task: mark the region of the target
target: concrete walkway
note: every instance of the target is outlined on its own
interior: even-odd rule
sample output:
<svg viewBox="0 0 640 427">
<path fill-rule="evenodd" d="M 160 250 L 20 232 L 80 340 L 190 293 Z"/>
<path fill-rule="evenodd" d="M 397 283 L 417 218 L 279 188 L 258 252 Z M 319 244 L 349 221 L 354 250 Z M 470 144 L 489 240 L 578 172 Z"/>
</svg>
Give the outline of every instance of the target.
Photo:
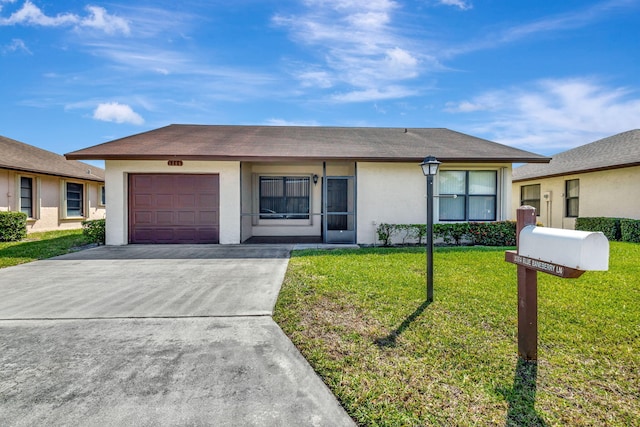
<svg viewBox="0 0 640 427">
<path fill-rule="evenodd" d="M 288 262 L 290 246 L 275 245 L 243 246 L 187 245 L 173 246 L 132 246 L 99 248 L 0 270 L 0 426 L 41 425 L 151 426 L 166 425 L 265 426 L 354 426 L 338 402 L 272 319 L 271 315 Z"/>
</svg>

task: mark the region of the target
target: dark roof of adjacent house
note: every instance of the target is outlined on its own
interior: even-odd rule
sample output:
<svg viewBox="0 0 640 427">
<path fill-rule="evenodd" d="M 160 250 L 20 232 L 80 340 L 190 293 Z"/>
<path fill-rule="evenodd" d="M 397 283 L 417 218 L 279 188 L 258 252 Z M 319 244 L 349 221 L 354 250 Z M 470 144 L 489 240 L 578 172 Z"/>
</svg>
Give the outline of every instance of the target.
<svg viewBox="0 0 640 427">
<path fill-rule="evenodd" d="M 98 167 L 92 166 L 85 163 L 73 160 L 67 160 L 64 156 L 50 152 L 0 135 L 0 168 L 32 173 L 50 175 L 94 181 L 104 182 L 104 170 Z"/>
<path fill-rule="evenodd" d="M 520 181 L 546 177 L 550 177 L 605 170 L 636 166 L 640 166 L 640 129 L 635 129 L 608 137 L 552 156 L 551 162 L 547 164 L 529 164 L 518 167 L 513 170 L 513 181 Z"/>
<path fill-rule="evenodd" d="M 430 154 L 444 162 L 548 162 L 550 158 L 443 128 L 387 128 L 264 126 L 194 125 L 174 125 L 112 141 L 66 154 L 68 159 L 76 159 L 205 160 L 271 161 L 314 160 L 401 161 L 420 161 Z"/>
</svg>

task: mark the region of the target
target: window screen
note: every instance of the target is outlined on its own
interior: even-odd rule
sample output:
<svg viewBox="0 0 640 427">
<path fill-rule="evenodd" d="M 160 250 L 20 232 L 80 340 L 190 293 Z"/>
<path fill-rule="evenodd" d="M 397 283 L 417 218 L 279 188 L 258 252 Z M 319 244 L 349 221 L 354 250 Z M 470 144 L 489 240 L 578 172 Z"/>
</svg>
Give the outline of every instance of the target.
<svg viewBox="0 0 640 427">
<path fill-rule="evenodd" d="M 260 207 L 260 219 L 309 219 L 309 211 L 310 177 L 281 177 L 260 177 L 259 189 Z"/>
</svg>

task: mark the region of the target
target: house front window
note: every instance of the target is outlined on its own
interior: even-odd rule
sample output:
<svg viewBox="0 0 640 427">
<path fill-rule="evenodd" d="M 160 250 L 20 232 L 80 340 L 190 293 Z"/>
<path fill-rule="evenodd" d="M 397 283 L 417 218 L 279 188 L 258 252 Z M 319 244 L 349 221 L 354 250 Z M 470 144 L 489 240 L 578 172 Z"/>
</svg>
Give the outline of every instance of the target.
<svg viewBox="0 0 640 427">
<path fill-rule="evenodd" d="M 310 195 L 310 178 L 299 176 L 261 176 L 259 179 L 259 199 L 260 219 L 265 219 L 269 220 L 276 219 L 280 220 L 285 219 L 309 219 Z"/>
<path fill-rule="evenodd" d="M 64 205 L 65 213 L 65 217 L 69 218 L 78 217 L 84 217 L 84 186 L 82 183 L 66 182 L 64 187 L 65 195 Z"/>
<path fill-rule="evenodd" d="M 577 179 L 565 181 L 565 187 L 566 213 L 566 217 L 578 217 L 579 213 L 579 180 Z"/>
<path fill-rule="evenodd" d="M 26 214 L 28 218 L 35 218 L 35 214 L 34 209 L 35 205 L 34 200 L 34 179 L 30 177 L 20 177 L 20 197 L 19 201 L 20 205 L 20 211 Z"/>
<path fill-rule="evenodd" d="M 497 171 L 464 171 L 446 170 L 439 173 L 439 221 L 496 221 L 497 185 Z"/>
<path fill-rule="evenodd" d="M 100 185 L 99 188 L 99 205 L 101 206 L 105 206 L 106 204 L 106 198 L 105 187 L 104 185 Z"/>
<path fill-rule="evenodd" d="M 540 184 L 535 184 L 533 185 L 527 185 L 521 186 L 520 206 L 528 205 L 534 207 L 539 216 L 540 208 L 540 199 L 541 195 Z"/>
</svg>

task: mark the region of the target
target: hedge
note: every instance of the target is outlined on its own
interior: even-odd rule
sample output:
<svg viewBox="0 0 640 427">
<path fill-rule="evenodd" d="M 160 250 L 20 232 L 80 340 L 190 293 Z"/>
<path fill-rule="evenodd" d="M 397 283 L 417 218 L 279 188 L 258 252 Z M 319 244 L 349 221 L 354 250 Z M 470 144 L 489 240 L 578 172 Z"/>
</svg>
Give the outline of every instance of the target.
<svg viewBox="0 0 640 427">
<path fill-rule="evenodd" d="M 623 241 L 627 242 L 640 243 L 640 220 L 628 219 L 620 219 L 620 225 L 621 237 Z"/>
<path fill-rule="evenodd" d="M 575 224 L 575 229 L 585 231 L 600 231 L 611 241 L 620 241 L 622 236 L 621 231 L 621 218 L 593 217 L 577 217 Z"/>
<path fill-rule="evenodd" d="M 4 211 L 0 213 L 0 241 L 8 242 L 11 241 L 19 241 L 25 238 L 27 234 L 26 224 L 27 226 L 27 215 L 22 212 L 8 212 Z"/>
<path fill-rule="evenodd" d="M 93 243 L 105 244 L 105 219 L 99 219 L 97 220 L 86 220 L 82 222 L 83 235 L 87 236 L 88 240 Z"/>
<path fill-rule="evenodd" d="M 467 244 L 489 246 L 514 246 L 516 242 L 516 223 L 512 221 L 499 221 L 497 222 L 445 223 L 433 224 L 434 239 L 440 239 L 444 244 L 457 245 Z M 395 241 L 404 244 L 410 243 L 421 244 L 426 232 L 426 224 L 393 224 L 383 223 L 378 226 L 376 231 L 380 242 L 387 247 Z"/>
</svg>

